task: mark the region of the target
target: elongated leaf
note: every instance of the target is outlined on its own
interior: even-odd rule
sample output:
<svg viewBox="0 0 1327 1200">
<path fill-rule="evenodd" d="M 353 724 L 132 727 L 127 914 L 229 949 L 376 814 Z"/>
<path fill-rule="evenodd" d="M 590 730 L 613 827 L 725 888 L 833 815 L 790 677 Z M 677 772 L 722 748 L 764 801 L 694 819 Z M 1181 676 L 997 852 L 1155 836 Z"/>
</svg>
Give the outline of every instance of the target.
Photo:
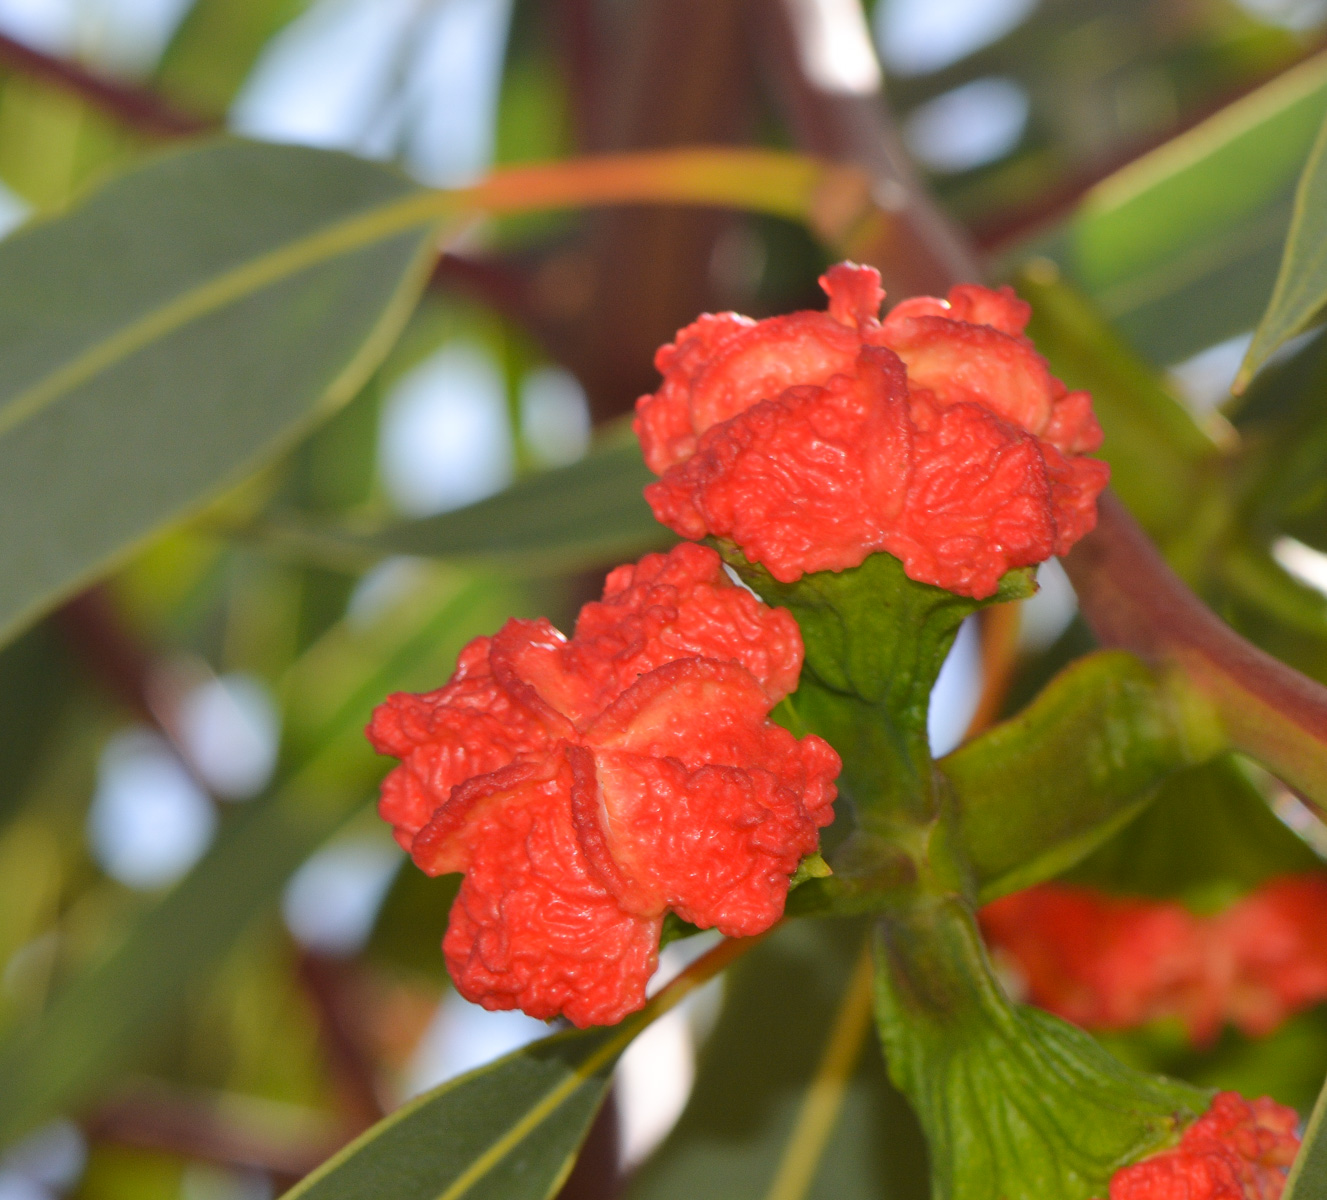
<svg viewBox="0 0 1327 1200">
<path fill-rule="evenodd" d="M 1279 347 L 1311 325 L 1327 305 L 1327 121 L 1325 117 L 1305 166 L 1296 192 L 1293 216 L 1272 298 L 1258 326 L 1235 383 L 1235 391 L 1242 391 L 1254 374 Z"/>
<path fill-rule="evenodd" d="M 155 532 L 238 479 L 355 392 L 397 333 L 425 279 L 439 216 L 426 210 L 358 239 L 337 236 L 350 223 L 429 194 L 389 168 L 330 152 L 227 141 L 164 156 L 100 189 L 66 215 L 38 225 L 0 244 L 0 640 Z"/>
<path fill-rule="evenodd" d="M 848 230 L 869 202 L 859 172 L 785 154 L 751 150 L 664 151 L 506 170 L 456 192 L 427 192 L 386 168 L 330 152 L 225 141 L 161 158 L 107 185 L 67 215 L 0 244 L 0 640 L 167 524 L 192 510 L 302 433 L 354 391 L 387 350 L 419 292 L 440 226 L 463 213 L 506 213 L 580 205 L 664 201 L 741 206 L 806 220 L 829 238 Z M 105 269 L 108 246 L 115 251 L 115 270 Z"/>
<path fill-rule="evenodd" d="M 1018 249 L 1011 261 L 1037 254 L 1052 257 L 1128 339 L 1152 361 L 1167 365 L 1255 325 L 1272 292 L 1281 248 L 1289 225 L 1295 181 L 1327 107 L 1327 55 L 1317 55 L 1093 187 L 1069 222 L 1053 234 Z"/>
<path fill-rule="evenodd" d="M 1178 704 L 1155 674 L 1132 656 L 1119 652 L 1101 652 L 1079 660 L 1056 677 L 1027 709 L 946 757 L 941 764 L 958 797 L 958 827 L 977 879 L 982 902 L 1056 875 L 1089 853 L 1136 815 L 1168 776 L 1220 748 L 1181 724 Z"/>
<path fill-rule="evenodd" d="M 285 773 L 285 781 L 232 817 L 205 858 L 135 924 L 109 957 L 69 984 L 35 1025 L 18 1029 L 0 1044 L 0 1146 L 52 1114 L 84 1100 L 151 1035 L 192 983 L 230 948 L 252 919 L 272 905 L 288 877 L 310 853 L 366 801 L 382 767 L 359 733 L 372 707 L 390 688 L 434 683 L 467 638 L 493 628 L 519 606 L 519 596 L 479 579 L 442 585 L 389 612 L 373 634 L 338 628 L 310 651 L 290 682 L 297 701 L 291 716 L 302 765 Z"/>
<path fill-rule="evenodd" d="M 869 966 L 861 957 L 867 925 L 860 921 L 806 921 L 786 924 L 730 973 L 722 1018 L 702 1053 L 693 1095 L 677 1127 L 632 1183 L 628 1200 L 921 1200 L 928 1195 L 925 1149 L 916 1121 L 888 1080 L 871 1024 Z"/>
<path fill-rule="evenodd" d="M 557 1190 L 573 1166 L 576 1151 L 606 1092 L 616 1060 L 641 1030 L 745 951 L 751 943 L 727 941 L 712 949 L 641 1010 L 615 1027 L 576 1031 L 544 1039 L 419 1097 L 372 1128 L 285 1195 L 287 1200 L 357 1200 L 374 1195 L 399 1200 L 543 1200 Z"/>
<path fill-rule="evenodd" d="M 654 520 L 641 489 L 655 477 L 645 467 L 634 437 L 616 437 L 575 464 L 529 477 L 490 499 L 439 516 L 397 523 L 377 530 L 359 532 L 279 515 L 252 529 L 251 534 L 277 552 L 352 567 L 388 555 L 411 555 L 505 566 L 533 572 L 572 571 L 668 545 L 676 538 Z"/>
<path fill-rule="evenodd" d="M 1325 1083 L 1306 1128 L 1301 1148 L 1289 1175 L 1282 1200 L 1327 1200 L 1327 1083 Z"/>
</svg>

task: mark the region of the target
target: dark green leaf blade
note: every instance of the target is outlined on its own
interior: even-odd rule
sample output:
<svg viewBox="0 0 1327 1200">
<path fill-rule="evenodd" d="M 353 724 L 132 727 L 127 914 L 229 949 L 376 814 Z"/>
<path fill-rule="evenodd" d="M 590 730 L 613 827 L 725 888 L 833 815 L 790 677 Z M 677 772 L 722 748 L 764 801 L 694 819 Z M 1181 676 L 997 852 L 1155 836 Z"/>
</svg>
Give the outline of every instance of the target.
<svg viewBox="0 0 1327 1200">
<path fill-rule="evenodd" d="M 1289 1174 L 1282 1200 L 1327 1200 L 1327 1083 L 1325 1083 L 1308 1122 L 1300 1150 Z"/>
<path fill-rule="evenodd" d="M 542 1200 L 555 1192 L 571 1169 L 578 1148 L 606 1092 L 615 1063 L 641 1025 L 637 1020 L 618 1027 L 574 1031 L 543 1039 L 419 1097 L 378 1124 L 285 1195 L 287 1200 L 356 1200 L 371 1196 L 390 1196 L 398 1200 Z"/>
<path fill-rule="evenodd" d="M 354 393 L 394 338 L 424 281 L 439 216 L 416 203 L 424 189 L 389 169 L 338 153 L 227 140 L 169 154 L 110 182 L 62 217 L 34 225 L 0 245 L 0 637 L 6 638 L 170 522 L 196 509 L 296 438 Z M 358 220 L 357 237 L 337 237 L 335 232 Z"/>
<path fill-rule="evenodd" d="M 1035 238 L 1008 256 L 1008 272 L 1032 256 L 1051 257 L 1134 346 L 1155 364 L 1171 364 L 1255 325 L 1273 289 L 1281 247 L 1290 221 L 1295 181 L 1327 106 L 1327 55 L 1318 54 L 1107 178 L 1090 191 L 1069 221 L 1048 236 Z"/>
<path fill-rule="evenodd" d="M 515 568 L 530 572 L 579 570 L 666 546 L 677 539 L 654 519 L 641 491 L 654 477 L 645 466 L 634 438 L 615 435 L 577 463 L 524 478 L 502 493 L 456 511 L 360 532 L 286 516 L 273 517 L 251 530 L 252 535 L 273 550 L 328 563 L 355 566 L 389 555 L 408 555 Z"/>
<path fill-rule="evenodd" d="M 1306 329 L 1319 315 L 1327 304 L 1327 118 L 1324 119 L 1297 186 L 1293 215 L 1278 276 L 1270 302 L 1258 325 L 1235 382 L 1235 391 L 1242 391 L 1254 374 L 1280 346 Z"/>
<path fill-rule="evenodd" d="M 1088 854 L 1137 814 L 1168 776 L 1221 748 L 1180 724 L 1175 700 L 1152 671 L 1130 655 L 1111 650 L 1087 656 L 1062 671 L 1027 709 L 955 751 L 939 763 L 956 792 L 959 834 L 972 864 L 982 902 L 1054 876 Z"/>
<path fill-rule="evenodd" d="M 606 1091 L 617 1059 L 641 1030 L 758 943 L 759 939 L 724 939 L 671 982 L 644 1007 L 614 1027 L 582 1030 L 547 1038 L 427 1093 L 378 1123 L 290 1191 L 285 1200 L 356 1200 L 370 1196 L 389 1196 L 399 1200 L 543 1200 L 554 1193 L 571 1170 L 577 1149 Z"/>
</svg>

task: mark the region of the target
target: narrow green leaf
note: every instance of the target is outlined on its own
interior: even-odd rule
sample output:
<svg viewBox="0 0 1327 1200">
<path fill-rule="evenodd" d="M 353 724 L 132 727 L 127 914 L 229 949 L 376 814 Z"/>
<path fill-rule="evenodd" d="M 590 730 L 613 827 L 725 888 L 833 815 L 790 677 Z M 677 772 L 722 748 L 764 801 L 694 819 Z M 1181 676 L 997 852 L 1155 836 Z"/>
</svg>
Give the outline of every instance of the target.
<svg viewBox="0 0 1327 1200">
<path fill-rule="evenodd" d="M 357 1200 L 372 1196 L 391 1196 L 395 1200 L 456 1200 L 460 1197 L 491 1197 L 495 1200 L 540 1200 L 554 1193 L 571 1169 L 578 1148 L 608 1089 L 614 1064 L 640 1027 L 634 1022 L 621 1027 L 575 1031 L 546 1038 L 415 1099 L 378 1124 L 285 1195 L 287 1200 Z"/>
<path fill-rule="evenodd" d="M 1327 1083 L 1325 1083 L 1316 1103 L 1305 1130 L 1301 1148 L 1289 1174 L 1282 1200 L 1327 1200 Z"/>
<path fill-rule="evenodd" d="M 241 532 L 276 552 L 333 565 L 356 567 L 387 555 L 410 555 L 513 568 L 532 573 L 573 571 L 663 547 L 676 539 L 655 521 L 641 491 L 654 477 L 644 465 L 634 437 L 615 436 L 575 464 L 527 477 L 500 494 L 460 510 L 370 530 L 357 531 L 279 514 Z"/>
<path fill-rule="evenodd" d="M 64 216 L 33 226 L 0 244 L 0 601 L 0 641 L 126 554 L 166 523 L 192 511 L 296 438 L 354 393 L 396 336 L 424 282 L 436 238 L 438 203 L 430 193 L 384 166 L 321 150 L 225 141 L 166 155 L 105 185 Z"/>
<path fill-rule="evenodd" d="M 886 1077 L 881 1052 L 871 1029 L 869 962 L 862 955 L 867 927 L 862 921 L 801 921 L 786 924 L 729 973 L 722 1015 L 700 1057 L 696 1082 L 688 1106 L 673 1132 L 632 1181 L 627 1200 L 923 1200 L 928 1194 L 925 1147 L 914 1117 Z"/>
<path fill-rule="evenodd" d="M 1322 864 L 1310 847 L 1275 817 L 1261 793 L 1230 754 L 1170 776 L 1147 811 L 1083 861 L 1066 877 L 1071 881 L 1119 893 L 1180 900 L 1197 911 L 1219 911 L 1239 897 L 1277 876 L 1321 869 Z"/>
<path fill-rule="evenodd" d="M 1319 54 L 1122 169 L 1093 188 L 1067 223 L 1048 237 L 1039 237 L 1009 256 L 1010 269 L 1036 255 L 1053 258 L 1128 340 L 1154 363 L 1170 364 L 1255 325 L 1273 289 L 1281 247 L 1290 221 L 1294 183 L 1327 107 L 1327 54 Z"/>
<path fill-rule="evenodd" d="M 374 1126 L 285 1195 L 287 1200 L 361 1200 L 374 1195 L 404 1200 L 543 1200 L 557 1191 L 571 1169 L 579 1145 L 606 1092 L 616 1060 L 640 1031 L 719 971 L 754 943 L 725 941 L 695 963 L 640 1011 L 614 1027 L 575 1031 L 544 1039 L 419 1097 Z"/>
<path fill-rule="evenodd" d="M 1324 119 L 1303 171 L 1296 191 L 1293 214 L 1275 287 L 1266 311 L 1258 325 L 1235 382 L 1234 391 L 1242 392 L 1253 375 L 1279 347 L 1311 325 L 1327 305 L 1327 119 Z"/>
<path fill-rule="evenodd" d="M 169 1015 L 190 986 L 222 957 L 254 918 L 271 907 L 290 875 L 309 854 L 365 803 L 382 768 L 360 733 L 373 705 L 391 688 L 432 683 L 469 637 L 490 630 L 518 605 L 518 597 L 481 579 L 436 588 L 391 612 L 372 635 L 338 628 L 310 651 L 289 682 L 298 702 L 290 717 L 302 765 L 285 771 L 283 780 L 228 821 L 211 850 L 184 880 L 144 913 L 108 957 L 68 984 L 36 1024 L 13 1030 L 0 1045 L 0 1146 L 55 1113 L 86 1100 Z"/>
<path fill-rule="evenodd" d="M 1051 877 L 1079 861 L 1136 815 L 1170 774 L 1220 750 L 1219 739 L 1190 720 L 1183 707 L 1153 671 L 1127 653 L 1110 651 L 1089 655 L 1062 671 L 1027 709 L 950 754 L 939 764 L 957 793 L 957 831 L 974 870 L 982 902 Z"/>
</svg>

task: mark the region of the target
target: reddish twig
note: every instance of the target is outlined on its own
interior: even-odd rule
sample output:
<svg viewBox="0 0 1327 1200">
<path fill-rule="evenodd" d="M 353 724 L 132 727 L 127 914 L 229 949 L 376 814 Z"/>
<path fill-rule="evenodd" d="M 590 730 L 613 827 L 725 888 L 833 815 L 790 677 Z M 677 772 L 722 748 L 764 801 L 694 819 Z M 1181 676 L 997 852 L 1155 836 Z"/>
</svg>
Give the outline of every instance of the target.
<svg viewBox="0 0 1327 1200">
<path fill-rule="evenodd" d="M 1099 526 L 1064 559 L 1086 620 L 1102 644 L 1125 648 L 1158 665 L 1177 667 L 1211 706 L 1229 742 L 1259 760 L 1286 783 L 1300 791 L 1321 814 L 1327 814 L 1327 689 L 1252 645 L 1213 614 L 1177 577 L 1119 500 L 1107 492 L 1099 503 Z"/>
<path fill-rule="evenodd" d="M 79 96 L 95 107 L 141 133 L 159 137 L 177 137 L 201 134 L 219 128 L 218 122 L 181 111 L 152 90 L 108 79 L 78 64 L 46 54 L 0 33 L 0 63 L 12 70 L 46 82 Z"/>
</svg>

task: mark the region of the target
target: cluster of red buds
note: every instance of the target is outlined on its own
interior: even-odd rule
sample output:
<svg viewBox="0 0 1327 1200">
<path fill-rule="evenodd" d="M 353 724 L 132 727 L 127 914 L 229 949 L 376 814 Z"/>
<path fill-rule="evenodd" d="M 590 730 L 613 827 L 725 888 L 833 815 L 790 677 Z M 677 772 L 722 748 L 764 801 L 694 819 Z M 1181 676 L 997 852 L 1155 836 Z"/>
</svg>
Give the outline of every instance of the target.
<svg viewBox="0 0 1327 1200">
<path fill-rule="evenodd" d="M 510 620 L 497 635 L 470 642 L 447 685 L 426 695 L 394 694 L 376 710 L 367 734 L 377 750 L 403 760 L 384 781 L 380 810 L 418 866 L 430 874 L 465 872 L 443 947 L 457 990 L 489 1009 L 517 1007 L 541 1019 L 563 1014 L 577 1025 L 610 1024 L 643 1005 L 666 911 L 731 936 L 750 936 L 767 930 L 782 914 L 790 877 L 831 819 L 839 759 L 829 745 L 812 735 L 799 740 L 766 718 L 770 708 L 796 687 L 804 650 L 796 621 L 729 581 L 714 550 L 688 544 L 611 572 L 601 601 L 584 606 L 570 640 L 545 621 Z"/>
<path fill-rule="evenodd" d="M 1188 1128 L 1176 1147 L 1119 1170 L 1111 1179 L 1108 1200 L 1279 1200 L 1286 1182 L 1286 1172 L 1299 1148 L 1297 1112 L 1265 1097 L 1251 1102 L 1232 1092 L 1218 1093 L 1208 1111 Z"/>
<path fill-rule="evenodd" d="M 737 937 L 762 933 L 781 917 L 792 874 L 830 822 L 840 759 L 819 737 L 797 738 L 768 719 L 771 708 L 797 687 L 804 649 L 796 621 L 730 581 L 715 550 L 686 544 L 611 572 L 601 601 L 584 606 L 569 640 L 545 620 L 511 620 L 495 635 L 470 642 L 446 686 L 425 695 L 395 694 L 376 710 L 368 732 L 375 749 L 402 760 L 384 781 L 379 811 L 427 874 L 464 873 L 443 945 L 448 968 L 460 993 L 490 1009 L 519 1008 L 539 1018 L 563 1015 L 579 1026 L 614 1023 L 644 1003 L 666 912 Z M 1087 395 L 1057 381 L 1023 332 L 1031 311 L 1008 289 L 956 286 L 947 299 L 912 298 L 879 319 L 883 295 L 876 271 L 845 262 L 822 277 L 830 309 L 755 321 L 734 314 L 704 315 L 657 353 L 662 387 L 638 401 L 635 426 L 648 464 L 661 478 L 645 490 L 656 517 L 686 539 L 726 539 L 784 584 L 809 572 L 850 570 L 879 550 L 896 556 L 911 579 L 979 600 L 994 594 L 1004 573 L 1066 552 L 1093 527 L 1109 468 L 1089 455 L 1102 438 Z M 1278 881 L 1208 922 L 1181 909 L 1044 886 L 987 907 L 985 929 L 1024 969 L 1035 1001 L 1085 1026 L 1115 1029 L 1175 1013 L 1202 1039 L 1227 1019 L 1262 1033 L 1295 1008 L 1327 995 L 1327 933 L 1307 918 L 1327 904 L 1327 877 Z M 1278 1200 L 1297 1144 L 1292 1110 L 1223 1092 L 1172 1148 L 1115 1172 L 1109 1200 Z"/>
<path fill-rule="evenodd" d="M 1089 888 L 1048 883 L 1001 899 L 984 908 L 981 921 L 988 940 L 1012 961 L 1036 1004 L 1090 1030 L 1125 1030 L 1167 1018 L 1180 1020 L 1195 1043 L 1209 1042 L 1227 1021 L 1253 1037 L 1267 1035 L 1290 1015 L 1327 997 L 1327 874 L 1315 873 L 1273 879 L 1215 915 L 1199 916 L 1178 903 L 1111 896 Z"/>
<path fill-rule="evenodd" d="M 1096 501 L 1109 476 L 1107 464 L 1086 456 L 1102 439 L 1087 392 L 1068 392 L 1023 333 L 1031 309 L 1010 290 L 960 284 L 945 301 L 925 296 L 904 301 L 879 321 L 884 295 L 875 269 L 843 263 L 820 279 L 829 297 L 829 312 L 800 312 L 756 322 L 732 313 L 702 316 L 656 355 L 663 386 L 638 401 L 635 425 L 649 467 L 663 477 L 645 491 L 657 519 L 685 538 L 728 538 L 781 582 L 793 582 L 807 572 L 850 569 L 881 549 L 901 559 L 908 577 L 977 599 L 993 595 L 1004 572 L 1063 554 L 1096 524 Z"/>
</svg>

